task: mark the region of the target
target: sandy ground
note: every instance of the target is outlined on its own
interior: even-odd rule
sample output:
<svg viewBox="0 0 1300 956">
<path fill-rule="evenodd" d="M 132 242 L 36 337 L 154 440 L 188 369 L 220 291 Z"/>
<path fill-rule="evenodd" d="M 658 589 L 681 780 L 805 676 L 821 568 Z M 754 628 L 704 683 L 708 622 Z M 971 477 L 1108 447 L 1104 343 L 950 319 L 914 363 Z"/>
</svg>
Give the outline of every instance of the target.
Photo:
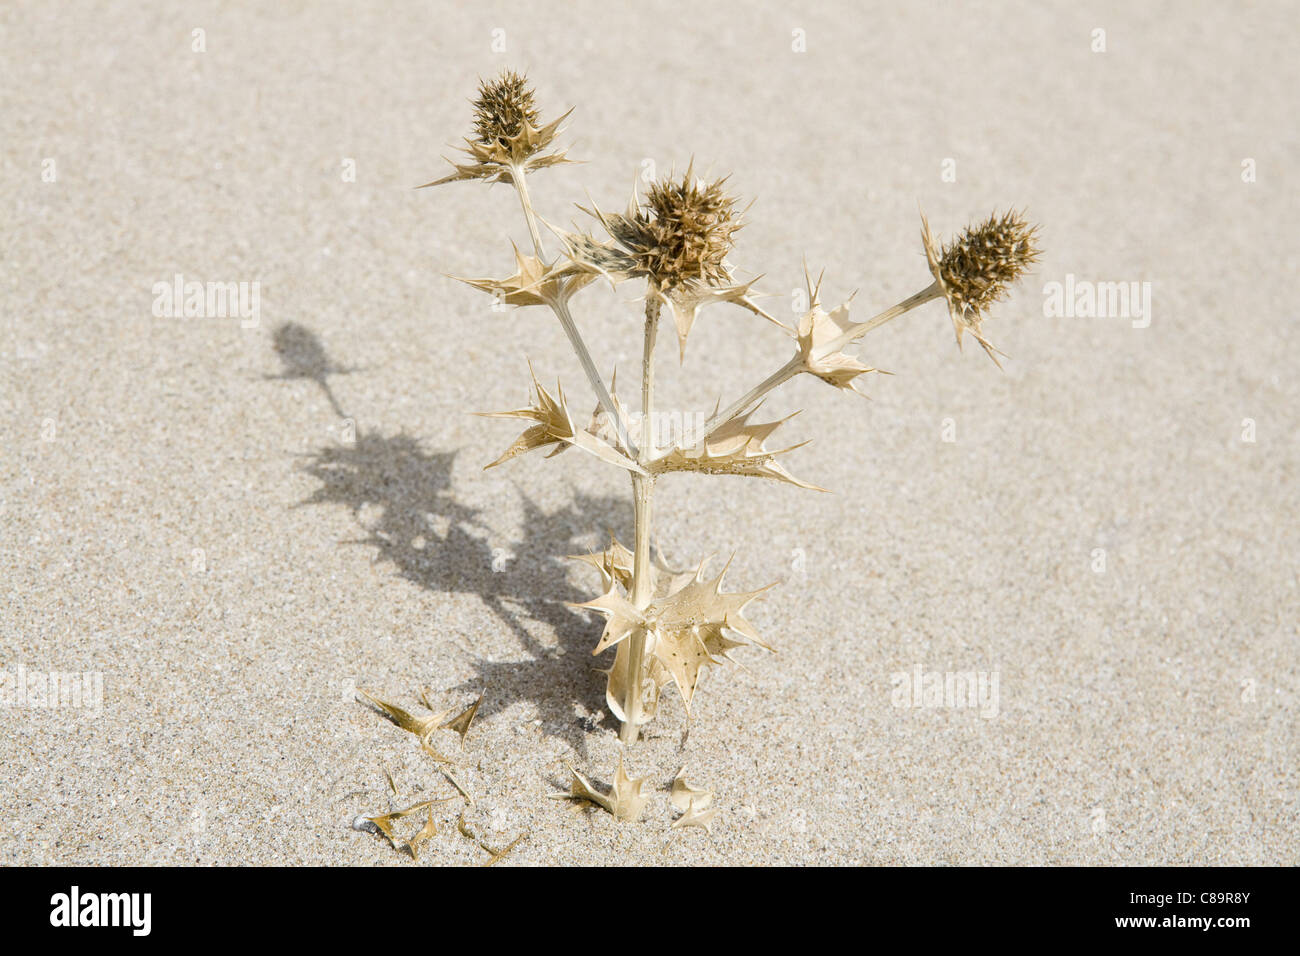
<svg viewBox="0 0 1300 956">
<path fill-rule="evenodd" d="M 6 223 L 0 235 L 0 588 L 0 670 L 100 675 L 100 707 L 43 707 L 9 697 L 0 712 L 0 859 L 6 863 L 413 864 L 352 819 L 456 792 L 410 737 L 355 700 L 360 687 L 415 708 L 421 686 L 439 708 L 485 699 L 465 745 L 438 737 L 473 800 L 465 825 L 493 848 L 528 833 L 508 859 L 518 863 L 1292 864 L 1297 862 L 1297 460 L 1297 179 L 1295 10 L 1184 4 L 857 11 L 857 4 L 763 3 L 737 16 L 716 5 L 413 4 L 19 4 L 0 7 L 0 144 Z M 560 559 L 631 525 L 627 479 L 577 452 L 482 471 L 517 431 L 469 412 L 518 407 L 529 359 L 587 410 L 591 399 L 559 327 L 542 309 L 493 314 L 488 298 L 443 276 L 506 274 L 510 238 L 528 241 L 512 191 L 470 183 L 413 191 L 445 170 L 440 155 L 467 130 L 474 82 L 506 65 L 530 71 L 547 116 L 576 104 L 567 141 L 587 164 L 538 173 L 532 191 L 542 214 L 564 223 L 587 196 L 617 209 L 646 161 L 662 172 L 695 156 L 756 200 L 733 257 L 788 312 L 804 258 L 827 273 L 825 296 L 865 317 L 926 285 L 917 204 L 941 233 L 1013 203 L 1044 225 L 1042 265 L 985 327 L 1010 358 L 1001 373 L 976 349 L 958 353 L 943 306 L 934 303 L 870 335 L 871 403 L 801 380 L 772 396 L 768 411 L 806 410 L 788 426 L 791 470 L 834 494 L 739 479 L 678 479 L 658 491 L 659 536 L 675 562 L 737 552 L 729 578 L 736 588 L 781 582 L 749 615 L 779 651 L 715 673 L 698 694 L 690 734 L 676 694 L 626 762 L 653 798 L 639 826 L 546 798 L 565 786 L 566 760 L 608 783 L 620 748 L 589 653 L 601 626 L 565 605 L 596 594 L 591 571 Z M 661 396 L 676 409 L 706 410 L 774 369 L 788 354 L 778 331 L 723 306 L 701 317 L 682 367 L 668 341 L 661 354 Z M 574 306 L 602 366 L 635 364 L 641 332 L 630 294 L 593 286 Z M 1045 283 L 1151 282 L 1150 325 L 1135 317 L 1044 316 Z M 154 316 L 155 282 L 259 282 L 259 318 Z M 997 709 L 896 706 L 894 674 L 996 675 Z M 680 765 L 719 796 L 713 832 L 674 829 L 665 788 Z M 487 860 L 453 825 L 461 804 L 445 803 L 421 865 Z"/>
</svg>

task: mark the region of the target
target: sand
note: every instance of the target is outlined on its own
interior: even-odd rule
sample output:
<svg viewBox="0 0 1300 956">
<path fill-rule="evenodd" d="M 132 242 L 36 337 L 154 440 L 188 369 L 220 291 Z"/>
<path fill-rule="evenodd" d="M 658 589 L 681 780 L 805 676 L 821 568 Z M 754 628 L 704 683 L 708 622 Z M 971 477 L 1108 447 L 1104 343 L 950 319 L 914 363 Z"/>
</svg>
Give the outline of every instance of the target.
<svg viewBox="0 0 1300 956">
<path fill-rule="evenodd" d="M 99 706 L 0 706 L 0 861 L 13 864 L 417 864 L 352 819 L 456 792 L 412 738 L 356 700 L 361 688 L 417 710 L 420 687 L 439 709 L 485 699 L 463 747 L 446 731 L 436 738 L 474 804 L 443 803 L 418 865 L 481 863 L 488 853 L 456 832 L 455 817 L 494 849 L 528 833 L 503 864 L 1293 864 L 1297 862 L 1297 408 L 1296 13 L 1284 5 L 1229 10 L 1209 4 L 883 9 L 767 2 L 739 14 L 719 4 L 571 4 L 213 4 L 182 13 L 162 4 L 6 4 L 0 12 L 0 154 L 8 219 L 0 237 L 0 594 L 0 671 L 99 675 Z M 673 562 L 736 554 L 727 580 L 737 589 L 781 582 L 749 615 L 778 651 L 714 673 L 697 694 L 690 731 L 676 694 L 625 762 L 652 798 L 639 825 L 547 797 L 567 787 L 565 762 L 608 784 L 620 749 L 590 652 L 601 625 L 564 604 L 595 596 L 596 575 L 561 558 L 631 532 L 627 478 L 577 451 L 482 471 L 518 431 L 470 412 L 519 407 L 530 360 L 586 413 L 592 400 L 560 329 L 544 309 L 493 313 L 488 298 L 443 276 L 505 274 L 527 235 L 512 191 L 470 183 L 413 191 L 446 170 L 441 155 L 468 130 L 474 82 L 506 65 L 530 71 L 546 116 L 576 105 L 566 140 L 585 164 L 537 173 L 532 194 L 544 217 L 567 224 L 577 200 L 619 209 L 640 170 L 711 166 L 754 203 L 732 259 L 788 317 L 804 259 L 826 273 L 824 297 L 866 317 L 925 286 L 917 205 L 944 236 L 995 208 L 1024 207 L 1044 227 L 1041 265 L 985 326 L 1008 358 L 1001 373 L 975 348 L 958 353 L 943 305 L 932 303 L 869 336 L 870 403 L 803 379 L 772 395 L 765 411 L 793 412 L 789 469 L 833 494 L 746 479 L 688 478 L 661 483 L 656 529 Z M 723 305 L 701 315 L 682 366 L 667 340 L 659 359 L 664 406 L 705 412 L 783 363 L 789 346 L 763 320 Z M 631 291 L 592 287 L 573 306 L 604 370 L 618 362 L 628 400 L 641 337 Z M 184 281 L 259 283 L 258 318 L 155 316 L 155 284 Z M 1044 315 L 1047 283 L 1150 282 L 1147 316 Z M 898 705 L 916 673 L 997 678 L 997 709 Z M 722 808 L 711 831 L 675 829 L 666 788 L 681 765 Z"/>
</svg>

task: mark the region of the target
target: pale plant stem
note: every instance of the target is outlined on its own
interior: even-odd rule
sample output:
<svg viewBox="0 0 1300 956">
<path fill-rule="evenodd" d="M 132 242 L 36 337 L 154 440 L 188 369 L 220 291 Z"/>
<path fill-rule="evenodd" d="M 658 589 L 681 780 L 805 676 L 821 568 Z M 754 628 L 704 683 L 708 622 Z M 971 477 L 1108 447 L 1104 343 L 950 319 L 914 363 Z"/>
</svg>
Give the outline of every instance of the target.
<svg viewBox="0 0 1300 956">
<path fill-rule="evenodd" d="M 516 188 L 526 219 L 537 258 L 545 260 L 545 256 L 540 233 L 526 182 L 526 172 L 517 166 L 511 166 L 511 178 Z"/>
<path fill-rule="evenodd" d="M 549 303 L 560 322 L 599 402 L 616 431 L 620 441 L 628 451 L 629 456 L 636 457 L 639 447 L 632 441 L 627 429 L 626 423 L 614 403 L 611 395 L 602 378 L 569 310 L 567 300 L 561 297 Z"/>
<path fill-rule="evenodd" d="M 650 604 L 653 590 L 650 557 L 650 542 L 654 477 L 632 474 L 634 501 L 634 540 L 631 600 L 636 609 L 644 609 Z M 652 294 L 646 297 L 642 379 L 642 411 L 640 457 L 643 464 L 654 453 L 654 354 L 661 303 Z M 627 662 L 626 697 L 623 706 L 625 721 L 621 729 L 621 739 L 626 746 L 637 740 L 643 695 L 643 672 L 645 664 L 646 632 L 640 631 L 631 635 Z"/>
<path fill-rule="evenodd" d="M 797 354 L 792 359 L 721 412 L 717 413 L 706 422 L 701 436 L 697 441 L 702 442 L 721 426 L 743 412 L 769 392 L 792 378 L 799 373 L 802 367 L 802 357 Z"/>
<path fill-rule="evenodd" d="M 710 417 L 703 427 L 699 437 L 683 443 L 683 447 L 691 447 L 705 440 L 723 425 L 745 411 L 771 391 L 798 375 L 803 369 L 803 356 L 797 353 L 792 359 L 724 410 Z M 834 352 L 855 341 L 870 331 L 943 294 L 937 282 L 928 287 L 868 320 L 855 326 L 824 347 L 821 351 Z"/>
<path fill-rule="evenodd" d="M 864 322 L 856 325 L 847 332 L 838 337 L 826 346 L 826 351 L 836 351 L 874 329 L 903 314 L 942 295 L 942 290 L 937 281 L 926 288 Z"/>
<path fill-rule="evenodd" d="M 619 413 L 569 309 L 567 299 L 561 286 L 561 294 L 548 303 L 557 317 L 602 408 L 615 429 L 620 440 L 631 456 L 637 455 L 637 446 L 631 442 L 625 422 Z M 511 177 L 524 212 L 537 258 L 544 260 L 545 255 L 535 213 L 527 187 L 525 171 L 518 167 L 511 167 Z"/>
</svg>

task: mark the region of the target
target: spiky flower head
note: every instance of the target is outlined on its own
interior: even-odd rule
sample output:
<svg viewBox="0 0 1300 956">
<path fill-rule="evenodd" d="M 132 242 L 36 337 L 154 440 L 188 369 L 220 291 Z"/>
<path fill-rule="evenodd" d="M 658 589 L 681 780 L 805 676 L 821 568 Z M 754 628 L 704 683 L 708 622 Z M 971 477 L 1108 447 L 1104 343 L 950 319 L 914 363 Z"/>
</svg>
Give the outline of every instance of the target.
<svg viewBox="0 0 1300 956">
<path fill-rule="evenodd" d="M 715 302 L 730 301 L 780 324 L 752 301 L 754 280 L 737 283 L 726 260 L 734 245 L 734 234 L 743 226 L 742 211 L 737 209 L 737 199 L 726 190 L 726 178 L 706 182 L 693 176 L 693 164 L 679 180 L 674 176 L 651 184 L 643 201 L 635 191 L 624 213 L 606 213 L 596 208 L 584 210 L 599 220 L 613 241 L 609 244 L 582 233 L 570 233 L 552 228 L 564 243 L 568 256 L 577 267 L 599 274 L 616 283 L 637 277 L 648 280 L 649 294 L 671 307 L 683 355 L 686 339 L 701 308 Z"/>
<path fill-rule="evenodd" d="M 734 243 L 733 234 L 743 226 L 734 198 L 726 192 L 725 179 L 706 183 L 693 178 L 690 168 L 681 180 L 669 179 L 656 182 L 650 186 L 643 204 L 630 208 L 626 214 L 602 217 L 611 236 L 632 260 L 631 274 L 649 277 L 662 292 L 681 287 L 689 289 L 698 285 L 719 286 L 730 282 L 731 277 L 725 261 Z"/>
<path fill-rule="evenodd" d="M 464 164 L 452 162 L 455 172 L 426 186 L 461 180 L 479 179 L 510 182 L 517 171 L 521 176 L 534 169 L 570 162 L 563 151 L 552 153 L 545 152 L 555 138 L 559 127 L 571 110 L 549 124 L 541 125 L 534 94 L 525 77 L 506 69 L 497 78 L 481 83 L 474 104 L 474 137 L 465 139 L 465 151 L 471 161 Z"/>
<path fill-rule="evenodd" d="M 473 101 L 475 134 L 479 142 L 486 145 L 498 144 L 508 149 L 512 140 L 519 135 L 526 123 L 536 127 L 539 117 L 535 104 L 534 92 L 528 85 L 526 78 L 510 70 L 505 70 L 495 79 L 481 84 L 477 98 Z"/>
<path fill-rule="evenodd" d="M 960 349 L 964 332 L 970 332 L 997 365 L 996 350 L 982 334 L 981 324 L 990 306 L 1006 297 L 1008 287 L 1021 278 L 1041 254 L 1036 242 L 1038 227 L 1029 225 L 1020 213 L 1010 210 L 1000 216 L 994 213 L 985 221 L 968 227 L 949 243 L 941 247 L 932 235 L 926 219 L 922 214 L 922 239 L 931 271 L 946 299 Z"/>
</svg>

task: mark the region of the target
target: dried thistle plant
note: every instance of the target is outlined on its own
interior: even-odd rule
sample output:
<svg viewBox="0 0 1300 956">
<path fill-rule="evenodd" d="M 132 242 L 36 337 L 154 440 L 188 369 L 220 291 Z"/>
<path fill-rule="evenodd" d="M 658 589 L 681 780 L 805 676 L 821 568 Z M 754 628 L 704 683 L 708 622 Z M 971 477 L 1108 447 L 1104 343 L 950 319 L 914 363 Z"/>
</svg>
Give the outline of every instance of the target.
<svg viewBox="0 0 1300 956">
<path fill-rule="evenodd" d="M 544 125 L 527 80 L 511 71 L 482 84 L 474 104 L 474 135 L 466 140 L 467 161 L 430 186 L 464 179 L 509 183 L 516 190 L 534 248 L 530 255 L 514 249 L 515 272 L 508 277 L 461 280 L 509 305 L 549 307 L 564 329 L 598 403 L 586 424 L 576 418 L 559 386 L 552 395 L 532 377 L 534 399 L 527 408 L 491 414 L 525 420 L 529 427 L 490 467 L 537 448 L 550 448 L 552 456 L 573 446 L 629 473 L 633 495 L 634 539 L 631 551 L 614 539 L 603 552 L 582 557 L 601 574 L 602 594 L 581 605 L 605 617 L 605 628 L 592 653 L 616 651 L 607 675 L 607 703 L 621 722 L 623 743 L 635 742 L 640 727 L 654 717 L 665 685 L 675 684 L 688 711 L 702 673 L 745 644 L 768 647 L 742 614 L 762 591 L 728 592 L 722 588 L 723 573 L 706 578 L 703 561 L 693 572 L 670 568 L 650 547 L 653 492 L 658 479 L 675 471 L 760 477 L 816 488 L 793 477 L 776 458 L 800 445 L 770 449 L 766 441 L 788 420 L 752 422 L 757 406 L 770 391 L 804 373 L 845 391 L 859 391 L 861 377 L 876 370 L 847 351 L 872 330 L 932 300 L 945 298 L 959 347 L 968 332 L 996 363 L 998 354 L 981 329 L 989 309 L 1037 258 L 1036 231 L 1018 212 L 995 215 L 940 245 L 922 216 L 922 242 L 933 280 L 918 292 L 864 322 L 851 320 L 848 301 L 826 312 L 820 300 L 820 281 L 806 274 L 810 307 L 792 328 L 774 318 L 755 302 L 754 280 L 739 281 L 728 260 L 743 217 L 724 180 L 702 181 L 693 171 L 650 184 L 643 199 L 635 193 L 622 214 L 582 208 L 606 237 L 546 225 L 560 243 L 557 254 L 547 254 L 527 184 L 528 173 L 570 160 L 552 148 L 564 116 Z M 770 322 L 790 339 L 795 353 L 786 363 L 695 430 L 659 445 L 655 427 L 655 352 L 662 309 L 671 311 L 682 361 L 689 334 L 702 308 L 728 302 Z M 611 386 L 607 387 L 571 312 L 571 298 L 599 277 L 614 285 L 639 282 L 644 306 L 639 433 Z M 638 782 L 624 779 L 621 768 L 608 797 L 574 771 L 573 795 L 605 805 L 620 819 L 635 819 L 642 807 Z M 679 825 L 707 825 L 713 812 L 706 800 L 685 796 Z"/>
</svg>

